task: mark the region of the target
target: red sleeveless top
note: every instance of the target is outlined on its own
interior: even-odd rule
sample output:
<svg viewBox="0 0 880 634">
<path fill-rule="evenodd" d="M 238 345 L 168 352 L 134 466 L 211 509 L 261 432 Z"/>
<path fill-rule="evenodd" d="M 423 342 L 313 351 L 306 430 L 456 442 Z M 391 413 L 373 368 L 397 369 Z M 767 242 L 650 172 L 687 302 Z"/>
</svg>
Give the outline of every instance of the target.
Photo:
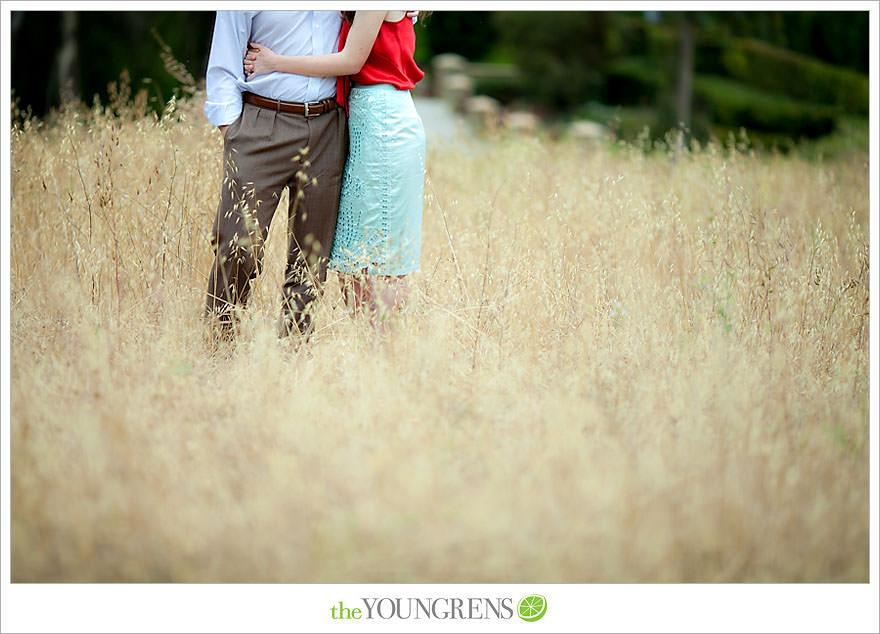
<svg viewBox="0 0 880 634">
<path fill-rule="evenodd" d="M 383 21 L 370 54 L 359 72 L 351 76 L 339 77 L 337 81 L 337 100 L 347 111 L 347 99 L 352 81 L 359 84 L 371 85 L 376 84 L 389 84 L 400 90 L 411 90 L 425 75 L 414 62 L 415 42 L 415 34 L 412 20 L 405 17 L 397 22 Z M 339 41 L 339 51 L 343 49 L 352 24 L 343 19 Z"/>
</svg>

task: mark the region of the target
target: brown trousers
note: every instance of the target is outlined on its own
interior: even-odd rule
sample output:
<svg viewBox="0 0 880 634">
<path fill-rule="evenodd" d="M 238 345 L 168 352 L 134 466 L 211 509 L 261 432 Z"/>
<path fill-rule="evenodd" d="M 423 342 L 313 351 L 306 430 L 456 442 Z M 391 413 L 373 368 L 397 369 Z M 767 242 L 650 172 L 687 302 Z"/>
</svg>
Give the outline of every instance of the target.
<svg viewBox="0 0 880 634">
<path fill-rule="evenodd" d="M 227 130 L 224 142 L 224 176 L 220 201 L 212 231 L 212 240 L 215 257 L 209 276 L 206 316 L 218 320 L 220 326 L 230 328 L 233 322 L 235 305 L 245 306 L 252 282 L 260 272 L 264 247 L 270 224 L 284 188 L 289 187 L 287 266 L 282 291 L 281 336 L 295 331 L 307 335 L 312 325 L 307 309 L 324 282 L 335 230 L 343 171 L 348 147 L 347 124 L 344 112 L 338 108 L 322 115 L 312 117 L 276 111 L 244 103 L 242 115 Z"/>
</svg>

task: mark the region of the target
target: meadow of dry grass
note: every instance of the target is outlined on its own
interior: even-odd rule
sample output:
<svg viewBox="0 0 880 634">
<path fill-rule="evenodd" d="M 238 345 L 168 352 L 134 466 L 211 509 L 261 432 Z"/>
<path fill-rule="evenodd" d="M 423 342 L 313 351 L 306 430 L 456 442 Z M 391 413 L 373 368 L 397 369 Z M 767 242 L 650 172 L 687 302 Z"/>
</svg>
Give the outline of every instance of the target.
<svg viewBox="0 0 880 634">
<path fill-rule="evenodd" d="M 220 189 L 220 137 L 201 116 L 199 96 L 160 118 L 67 108 L 50 122 L 18 122 L 11 134 L 11 334 L 12 580 L 21 581 L 541 582 L 684 581 L 864 582 L 868 577 L 868 157 L 863 152 L 825 163 L 754 153 L 725 142 L 678 153 L 613 144 L 593 147 L 545 138 L 507 138 L 429 149 L 422 261 L 409 305 L 387 346 L 376 347 L 366 324 L 347 318 L 331 273 L 310 344 L 299 350 L 275 337 L 285 245 L 283 220 L 273 224 L 266 262 L 232 356 L 208 355 L 199 318 L 211 255 L 207 237 Z"/>
</svg>

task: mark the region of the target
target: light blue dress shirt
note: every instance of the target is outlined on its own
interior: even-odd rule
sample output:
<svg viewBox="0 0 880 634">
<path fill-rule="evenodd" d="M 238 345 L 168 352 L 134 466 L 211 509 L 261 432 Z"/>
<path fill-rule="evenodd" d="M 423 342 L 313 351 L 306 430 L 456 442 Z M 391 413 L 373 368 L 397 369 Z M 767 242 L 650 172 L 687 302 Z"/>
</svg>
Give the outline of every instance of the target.
<svg viewBox="0 0 880 634">
<path fill-rule="evenodd" d="M 205 117 L 215 126 L 231 124 L 236 121 L 242 110 L 242 93 L 248 91 L 268 98 L 299 102 L 308 102 L 336 96 L 336 77 L 314 77 L 276 72 L 258 76 L 246 82 L 243 70 L 243 62 L 248 42 L 265 45 L 281 55 L 319 55 L 337 52 L 341 22 L 340 11 L 217 11 L 206 77 L 207 97 L 204 108 Z"/>
</svg>

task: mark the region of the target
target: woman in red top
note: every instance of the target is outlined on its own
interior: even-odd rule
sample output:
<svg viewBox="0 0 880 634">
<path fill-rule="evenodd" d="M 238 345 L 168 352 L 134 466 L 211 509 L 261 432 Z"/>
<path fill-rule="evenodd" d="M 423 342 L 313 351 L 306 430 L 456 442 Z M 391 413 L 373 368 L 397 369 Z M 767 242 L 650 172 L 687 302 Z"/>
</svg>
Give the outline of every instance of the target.
<svg viewBox="0 0 880 634">
<path fill-rule="evenodd" d="M 413 104 L 410 91 L 424 75 L 414 61 L 415 37 L 412 21 L 401 11 L 343 11 L 344 19 L 340 35 L 340 52 L 330 55 L 308 56 L 280 56 L 258 43 L 254 43 L 243 61 L 247 77 L 270 72 L 287 72 L 311 76 L 339 76 L 337 99 L 349 112 L 349 153 L 344 172 L 337 225 L 329 266 L 339 272 L 346 304 L 358 312 L 366 312 L 376 330 L 382 333 L 387 329 L 389 312 L 402 307 L 408 292 L 405 276 L 419 268 L 425 157 L 425 135 L 421 120 Z"/>
</svg>

